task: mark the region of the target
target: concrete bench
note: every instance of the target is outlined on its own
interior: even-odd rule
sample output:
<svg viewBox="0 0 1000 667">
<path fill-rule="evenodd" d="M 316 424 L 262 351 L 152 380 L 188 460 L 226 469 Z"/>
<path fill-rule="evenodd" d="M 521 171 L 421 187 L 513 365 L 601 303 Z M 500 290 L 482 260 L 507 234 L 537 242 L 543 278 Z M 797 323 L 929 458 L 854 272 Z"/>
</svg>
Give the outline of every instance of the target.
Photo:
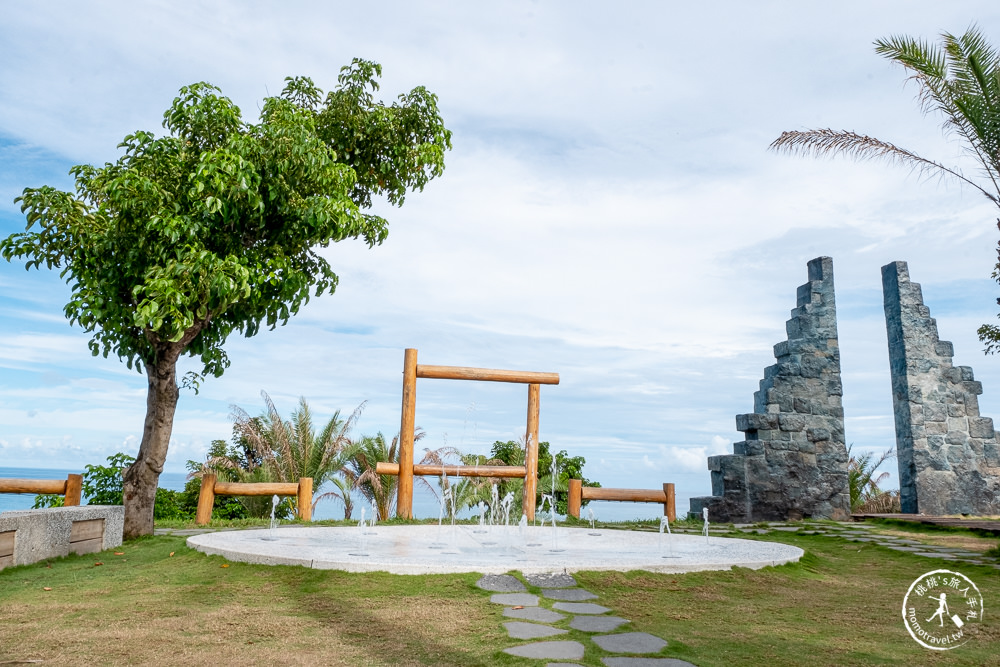
<svg viewBox="0 0 1000 667">
<path fill-rule="evenodd" d="M 71 553 L 83 554 L 97 552 L 122 545 L 124 506 L 87 505 L 66 507 L 9 511 L 0 513 L 0 569 L 10 566 L 31 564 L 45 559 L 65 556 Z"/>
</svg>

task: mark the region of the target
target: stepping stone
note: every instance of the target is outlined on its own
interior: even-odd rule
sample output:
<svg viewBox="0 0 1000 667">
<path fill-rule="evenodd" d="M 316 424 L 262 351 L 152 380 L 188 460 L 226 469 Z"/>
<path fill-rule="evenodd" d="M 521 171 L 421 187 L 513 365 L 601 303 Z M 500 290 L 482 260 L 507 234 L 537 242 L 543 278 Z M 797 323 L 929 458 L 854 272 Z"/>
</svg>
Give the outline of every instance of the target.
<svg viewBox="0 0 1000 667">
<path fill-rule="evenodd" d="M 525 587 L 521 581 L 510 575 L 502 574 L 500 575 L 485 575 L 476 582 L 476 586 L 484 590 L 495 592 L 509 593 L 526 591 Z"/>
<path fill-rule="evenodd" d="M 567 630 L 553 628 L 549 626 L 517 621 L 503 623 L 510 637 L 516 639 L 534 639 L 561 634 L 567 634 Z"/>
<path fill-rule="evenodd" d="M 543 597 L 551 599 L 567 601 L 583 601 L 597 598 L 598 596 L 586 590 L 578 588 L 570 588 L 568 589 L 545 589 L 541 592 Z"/>
<path fill-rule="evenodd" d="M 490 601 L 496 604 L 502 604 L 508 606 L 538 606 L 538 598 L 536 595 L 524 593 L 499 593 L 491 596 Z"/>
<path fill-rule="evenodd" d="M 698 667 L 686 660 L 679 660 L 676 658 L 601 658 L 601 662 L 610 667 Z"/>
<path fill-rule="evenodd" d="M 787 532 L 796 532 L 800 530 L 800 527 L 784 526 L 772 526 L 773 530 Z"/>
<path fill-rule="evenodd" d="M 577 586 L 577 582 L 571 575 L 563 573 L 537 573 L 533 574 L 524 574 L 525 579 L 530 585 L 542 588 L 571 588 Z"/>
<path fill-rule="evenodd" d="M 666 641 L 649 633 L 639 632 L 592 636 L 592 641 L 604 650 L 615 653 L 655 653 L 660 651 L 668 645 Z"/>
<path fill-rule="evenodd" d="M 504 652 L 513 656 L 537 659 L 565 659 L 574 660 L 582 658 L 584 654 L 584 646 L 580 642 L 572 641 L 551 641 L 547 642 L 537 642 L 516 647 L 504 649 Z"/>
<path fill-rule="evenodd" d="M 892 550 L 906 552 L 915 552 L 923 550 L 918 547 L 908 546 L 888 546 L 887 548 Z"/>
<path fill-rule="evenodd" d="M 616 629 L 621 625 L 630 622 L 626 619 L 613 616 L 577 616 L 570 622 L 569 627 L 573 629 L 588 632 L 610 632 Z"/>
<path fill-rule="evenodd" d="M 602 662 L 609 667 L 697 667 L 693 664 L 683 660 L 671 658 L 648 658 L 610 657 L 602 658 Z"/>
<path fill-rule="evenodd" d="M 506 617 L 539 622 L 544 623 L 552 623 L 563 620 L 565 616 L 545 608 L 537 607 L 527 607 L 520 609 L 506 608 L 502 614 Z"/>
<path fill-rule="evenodd" d="M 912 553 L 916 555 L 924 557 L 941 559 L 946 560 L 956 560 L 956 557 L 951 555 L 938 552 L 927 552 L 917 551 Z"/>
<path fill-rule="evenodd" d="M 594 615 L 601 614 L 611 611 L 609 608 L 593 603 L 577 602 L 557 602 L 553 604 L 553 608 L 558 610 L 567 612 L 573 614 L 590 614 Z"/>
<path fill-rule="evenodd" d="M 868 537 L 852 537 L 847 539 L 848 541 L 855 542 L 867 543 L 876 541 L 872 538 Z"/>
</svg>

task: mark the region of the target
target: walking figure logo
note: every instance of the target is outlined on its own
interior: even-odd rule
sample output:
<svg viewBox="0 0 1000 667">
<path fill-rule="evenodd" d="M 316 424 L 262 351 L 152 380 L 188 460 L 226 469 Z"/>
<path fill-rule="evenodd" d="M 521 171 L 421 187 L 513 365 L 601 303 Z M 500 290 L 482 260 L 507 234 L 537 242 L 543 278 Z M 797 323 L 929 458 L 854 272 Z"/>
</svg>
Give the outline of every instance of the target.
<svg viewBox="0 0 1000 667">
<path fill-rule="evenodd" d="M 945 570 L 936 570 L 923 575 L 912 583 L 904 599 L 902 610 L 904 623 L 913 639 L 926 648 L 934 650 L 946 650 L 955 648 L 965 643 L 974 635 L 983 615 L 983 602 L 981 594 L 975 584 L 962 574 Z M 954 609 L 949 610 L 949 595 Z"/>
</svg>

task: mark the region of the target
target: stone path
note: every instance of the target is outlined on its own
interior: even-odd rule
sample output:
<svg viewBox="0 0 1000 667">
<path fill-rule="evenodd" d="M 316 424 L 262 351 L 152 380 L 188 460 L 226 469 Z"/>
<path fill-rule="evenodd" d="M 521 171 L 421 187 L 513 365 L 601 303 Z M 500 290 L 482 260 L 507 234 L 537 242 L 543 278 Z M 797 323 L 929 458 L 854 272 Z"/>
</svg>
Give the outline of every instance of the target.
<svg viewBox="0 0 1000 667">
<path fill-rule="evenodd" d="M 672 658 L 656 657 L 669 644 L 666 640 L 644 632 L 616 632 L 629 620 L 608 614 L 612 610 L 593 601 L 600 597 L 579 587 L 571 575 L 558 573 L 522 575 L 527 584 L 540 589 L 540 595 L 530 593 L 522 580 L 509 574 L 485 575 L 476 583 L 479 588 L 493 593 L 491 603 L 504 605 L 504 617 L 518 619 L 503 623 L 510 638 L 516 640 L 534 640 L 503 650 L 507 654 L 536 660 L 559 661 L 546 663 L 546 667 L 570 667 L 579 663 L 566 661 L 582 660 L 587 649 L 584 641 L 549 639 L 568 634 L 570 629 L 590 634 L 588 641 L 606 653 L 626 655 L 601 657 L 602 664 L 612 667 L 694 667 L 692 663 Z"/>
<path fill-rule="evenodd" d="M 884 547 L 895 551 L 908 552 L 921 557 L 937 559 L 952 563 L 960 563 L 982 565 L 1000 570 L 1000 565 L 995 558 L 986 557 L 981 553 L 960 548 L 932 545 L 901 537 L 877 534 L 877 527 L 854 522 L 849 523 L 805 523 L 792 525 L 778 524 L 768 524 L 766 528 L 758 525 L 737 525 L 736 529 L 741 532 L 760 534 L 767 534 L 772 531 L 796 532 L 808 535 L 820 535 L 840 538 L 848 541 Z"/>
</svg>

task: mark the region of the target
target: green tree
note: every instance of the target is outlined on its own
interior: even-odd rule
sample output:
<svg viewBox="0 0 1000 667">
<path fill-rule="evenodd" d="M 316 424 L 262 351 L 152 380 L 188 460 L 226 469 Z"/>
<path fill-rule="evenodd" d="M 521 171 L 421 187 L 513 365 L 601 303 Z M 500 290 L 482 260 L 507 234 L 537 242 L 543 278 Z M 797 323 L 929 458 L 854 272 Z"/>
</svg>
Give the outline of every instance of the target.
<svg viewBox="0 0 1000 667">
<path fill-rule="evenodd" d="M 555 456 L 557 473 L 555 499 L 557 513 L 565 515 L 568 511 L 568 479 L 581 479 L 583 486 L 600 487 L 599 483 L 589 480 L 583 476 L 583 470 L 586 460 L 583 456 L 570 457 L 565 450 L 560 450 Z M 550 452 L 550 444 L 546 441 L 540 441 L 538 451 L 538 477 L 536 503 L 537 508 L 543 494 L 551 495 L 552 490 L 552 469 L 553 456 Z M 507 465 L 524 465 L 524 447 L 516 441 L 496 441 L 491 448 L 491 457 Z M 514 493 L 515 507 L 520 512 L 523 499 L 523 480 L 503 480 L 498 491 L 502 497 L 508 492 Z M 582 506 L 589 504 L 590 500 L 583 500 Z"/>
<path fill-rule="evenodd" d="M 152 533 L 155 490 L 166 458 L 179 392 L 175 366 L 182 355 L 200 359 L 201 371 L 184 380 L 196 389 L 203 375 L 220 376 L 230 363 L 222 347 L 231 333 L 254 336 L 262 326 L 284 324 L 311 296 L 335 289 L 338 277 L 316 248 L 350 238 L 362 238 L 372 247 L 387 237 L 388 221 L 365 211 L 379 195 L 395 206 L 442 172 L 451 137 L 438 112 L 436 97 L 420 86 L 388 106 L 374 99 L 382 69 L 374 62 L 355 60 L 340 72 L 336 89 L 326 95 L 307 78 L 289 78 L 281 95 L 264 100 L 258 124 L 243 121 L 240 110 L 215 87 L 203 82 L 183 88 L 163 117 L 167 137 L 140 130 L 122 140 L 123 155 L 114 164 L 74 166 L 75 192 L 63 192 L 49 186 L 25 189 L 18 199 L 27 221 L 27 231 L 0 240 L 0 253 L 5 259 L 26 258 L 26 268 L 58 268 L 73 290 L 64 315 L 91 334 L 90 349 L 95 354 L 114 354 L 148 377 L 147 413 L 136 461 L 125 474 L 125 538 Z"/>
<path fill-rule="evenodd" d="M 843 154 L 858 159 L 876 159 L 913 168 L 923 174 L 935 174 L 957 179 L 979 191 L 1000 208 L 1000 57 L 975 25 L 958 37 L 943 32 L 940 47 L 906 36 L 896 36 L 875 42 L 875 52 L 904 67 L 918 86 L 918 96 L 923 112 L 940 114 L 945 132 L 958 138 L 966 154 L 973 159 L 980 171 L 979 177 L 966 176 L 960 168 L 925 158 L 894 144 L 851 131 L 836 131 L 828 129 L 783 132 L 771 145 L 772 149 L 796 154 L 821 155 Z M 977 331 L 989 354 L 1000 350 L 1000 326 L 985 324 Z M 1000 249 L 993 279 L 1000 281 Z"/>
</svg>

